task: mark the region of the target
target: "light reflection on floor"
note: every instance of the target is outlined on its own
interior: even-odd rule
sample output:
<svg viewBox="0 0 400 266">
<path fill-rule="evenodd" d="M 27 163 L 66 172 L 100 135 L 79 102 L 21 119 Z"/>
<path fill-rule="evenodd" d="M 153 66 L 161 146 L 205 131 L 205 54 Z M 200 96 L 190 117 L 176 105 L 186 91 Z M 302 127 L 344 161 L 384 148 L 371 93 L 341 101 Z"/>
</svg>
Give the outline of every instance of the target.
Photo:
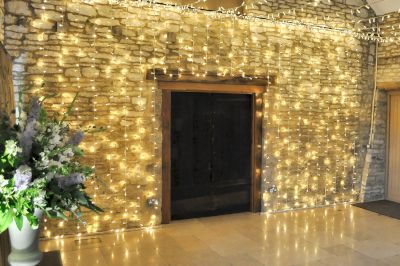
<svg viewBox="0 0 400 266">
<path fill-rule="evenodd" d="M 69 266 L 86 265 L 142 265 L 146 266 L 159 265 L 208 265 L 270 265 L 313 265 L 317 266 L 336 265 L 348 266 L 355 265 L 365 266 L 400 265 L 400 221 L 379 215 L 351 206 L 332 207 L 267 215 L 247 213 L 174 222 L 156 229 L 127 232 L 116 234 L 108 234 L 97 236 L 102 241 L 82 239 L 81 245 L 77 245 L 74 239 L 41 241 L 42 251 L 47 251 L 60 249 L 64 265 Z"/>
</svg>

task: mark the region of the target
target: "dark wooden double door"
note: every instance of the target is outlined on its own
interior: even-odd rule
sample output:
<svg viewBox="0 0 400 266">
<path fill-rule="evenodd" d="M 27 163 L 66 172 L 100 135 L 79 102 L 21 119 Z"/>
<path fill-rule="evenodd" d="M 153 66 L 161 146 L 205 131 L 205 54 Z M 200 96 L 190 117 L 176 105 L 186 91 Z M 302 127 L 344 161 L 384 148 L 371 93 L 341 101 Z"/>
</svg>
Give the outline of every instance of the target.
<svg viewBox="0 0 400 266">
<path fill-rule="evenodd" d="M 252 166 L 253 106 L 252 95 L 242 94 L 172 92 L 171 97 L 171 213 L 172 219 L 182 219 L 231 213 L 249 211 L 251 206 Z"/>
</svg>

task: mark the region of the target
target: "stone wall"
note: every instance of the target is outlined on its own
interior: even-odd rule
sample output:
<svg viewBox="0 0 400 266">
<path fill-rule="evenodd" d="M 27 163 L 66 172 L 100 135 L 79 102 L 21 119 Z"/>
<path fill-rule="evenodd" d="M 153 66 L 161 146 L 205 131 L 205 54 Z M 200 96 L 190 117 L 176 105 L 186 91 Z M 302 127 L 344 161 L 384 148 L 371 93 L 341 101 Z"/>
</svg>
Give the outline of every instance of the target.
<svg viewBox="0 0 400 266">
<path fill-rule="evenodd" d="M 373 128 L 373 140 L 370 146 L 369 152 L 367 152 L 362 175 L 361 201 L 373 201 L 385 199 L 386 183 L 386 162 L 387 118 L 387 92 L 379 90 L 377 96 L 375 107 L 375 122 Z"/>
<path fill-rule="evenodd" d="M 365 196 L 364 200 L 367 201 L 383 199 L 385 197 L 386 183 L 386 164 L 387 118 L 387 95 L 386 91 L 380 91 L 378 97 L 376 108 L 376 122 L 374 134 L 375 136 L 375 140 L 371 148 L 371 156 L 367 158 L 367 164 L 370 164 L 368 175 L 363 184 L 370 193 Z M 387 43 L 379 43 L 378 50 L 378 62 L 377 83 L 386 82 L 390 83 L 395 82 L 400 82 L 400 47 L 398 42 L 389 42 Z M 394 38 L 398 35 L 398 31 L 396 31 L 400 24 L 400 13 L 396 12 L 390 14 L 390 18 L 385 18 L 385 20 L 379 22 L 383 31 L 388 35 L 388 32 L 392 32 L 390 36 Z"/>
<path fill-rule="evenodd" d="M 4 0 L 0 0 L 0 43 L 2 43 L 4 39 Z"/>
<path fill-rule="evenodd" d="M 400 46 L 398 42 L 384 43 L 380 44 L 378 53 L 379 57 L 378 64 L 378 82 L 400 82 Z M 394 38 L 398 38 L 400 21 L 400 13 L 396 12 L 392 13 L 390 18 L 385 19 L 385 21 L 380 23 L 383 31 L 388 32 L 390 31 L 393 32 L 392 36 Z M 397 34 L 396 36 L 393 34 Z"/>
<path fill-rule="evenodd" d="M 78 4 L 82 1 L 41 0 L 23 1 L 5 1 L 7 14 L 5 27 L 6 47 L 14 59 L 14 82 L 18 90 L 28 83 L 34 84 L 33 93 L 59 93 L 58 97 L 47 101 L 48 107 L 56 114 L 63 113 L 76 92 L 80 92 L 74 114 L 68 119 L 73 126 L 91 126 L 104 127 L 106 131 L 86 137 L 84 147 L 87 153 L 86 162 L 96 167 L 96 173 L 103 182 L 90 182 L 90 191 L 97 203 L 106 210 L 102 215 L 86 214 L 87 226 L 73 222 L 45 221 L 44 236 L 49 237 L 66 234 L 89 233 L 155 225 L 160 223 L 160 208 L 148 205 L 148 199 L 161 199 L 161 148 L 160 113 L 161 95 L 156 82 L 145 78 L 147 71 L 156 68 L 164 69 L 167 74 L 172 68 L 190 72 L 199 79 L 211 72 L 227 76 L 277 75 L 277 84 L 269 87 L 264 96 L 264 124 L 263 169 L 258 169 L 262 174 L 263 210 L 271 212 L 357 201 L 360 200 L 361 178 L 369 135 L 370 116 L 371 112 L 375 47 L 373 43 L 355 38 L 351 35 L 287 26 L 264 21 L 247 21 L 167 10 L 151 9 L 147 7 L 111 7 L 106 0 L 96 0 L 94 4 Z M 343 27 L 352 28 L 348 18 L 350 10 L 346 4 L 321 4 L 311 18 L 303 14 L 306 21 L 315 20 L 319 23 L 340 23 L 337 14 L 341 14 Z M 298 7 L 299 17 L 305 1 L 285 0 L 290 7 Z M 377 192 L 370 186 L 362 192 L 367 196 Z M 264 12 L 262 5 L 247 12 Z M 326 21 L 329 14 L 336 19 Z M 274 10 L 278 11 L 287 7 L 283 5 Z M 271 192 L 275 186 L 278 192 Z"/>
</svg>

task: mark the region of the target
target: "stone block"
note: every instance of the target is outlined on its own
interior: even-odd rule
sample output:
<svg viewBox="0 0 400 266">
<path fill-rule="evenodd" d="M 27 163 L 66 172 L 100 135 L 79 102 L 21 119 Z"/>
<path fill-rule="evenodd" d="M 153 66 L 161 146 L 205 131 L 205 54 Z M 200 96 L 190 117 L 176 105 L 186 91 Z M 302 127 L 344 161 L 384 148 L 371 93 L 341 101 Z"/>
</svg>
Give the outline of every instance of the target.
<svg viewBox="0 0 400 266">
<path fill-rule="evenodd" d="M 89 5 L 76 3 L 68 3 L 67 7 L 67 11 L 80 15 L 88 16 L 89 17 L 93 17 L 97 15 L 95 8 Z"/>
<path fill-rule="evenodd" d="M 49 30 L 54 28 L 55 24 L 54 22 L 47 21 L 40 19 L 36 19 L 32 21 L 31 24 L 33 28 L 42 29 L 44 29 Z"/>
<path fill-rule="evenodd" d="M 70 69 L 66 69 L 65 72 L 65 76 L 68 77 L 81 77 L 81 73 L 80 69 L 76 68 L 68 68 Z"/>
<path fill-rule="evenodd" d="M 29 2 L 27 1 L 11 0 L 13 1 L 7 1 L 5 4 L 5 6 L 6 12 L 17 15 L 31 16 L 32 14 L 31 8 L 29 6 Z"/>
<path fill-rule="evenodd" d="M 82 74 L 84 77 L 93 78 L 98 77 L 100 72 L 97 68 L 91 67 L 84 67 L 86 68 L 82 68 Z"/>
</svg>

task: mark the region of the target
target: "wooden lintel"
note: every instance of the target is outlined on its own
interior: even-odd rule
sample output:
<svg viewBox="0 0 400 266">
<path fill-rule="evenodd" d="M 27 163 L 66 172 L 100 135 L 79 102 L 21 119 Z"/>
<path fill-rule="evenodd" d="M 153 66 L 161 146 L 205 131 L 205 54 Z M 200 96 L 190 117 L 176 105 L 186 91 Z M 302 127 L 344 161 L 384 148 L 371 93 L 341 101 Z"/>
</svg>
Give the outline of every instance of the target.
<svg viewBox="0 0 400 266">
<path fill-rule="evenodd" d="M 170 90 L 184 92 L 203 92 L 207 93 L 207 92 L 211 93 L 246 94 L 263 94 L 266 90 L 266 86 L 252 85 L 223 84 L 215 83 L 207 83 L 185 82 L 170 82 L 158 81 L 159 89 L 164 90 Z"/>
<path fill-rule="evenodd" d="M 202 83 L 224 84 L 239 85 L 247 85 L 266 86 L 275 85 L 275 81 L 276 79 L 274 75 L 266 76 L 232 76 L 228 75 L 224 76 L 218 74 L 214 72 L 209 72 L 206 74 L 197 76 L 188 71 L 169 70 L 165 72 L 163 69 L 151 69 L 147 71 L 146 80 L 155 80 L 165 82 L 179 82 Z"/>
<path fill-rule="evenodd" d="M 400 82 L 378 82 L 377 85 L 378 89 L 385 90 L 400 90 Z"/>
</svg>

